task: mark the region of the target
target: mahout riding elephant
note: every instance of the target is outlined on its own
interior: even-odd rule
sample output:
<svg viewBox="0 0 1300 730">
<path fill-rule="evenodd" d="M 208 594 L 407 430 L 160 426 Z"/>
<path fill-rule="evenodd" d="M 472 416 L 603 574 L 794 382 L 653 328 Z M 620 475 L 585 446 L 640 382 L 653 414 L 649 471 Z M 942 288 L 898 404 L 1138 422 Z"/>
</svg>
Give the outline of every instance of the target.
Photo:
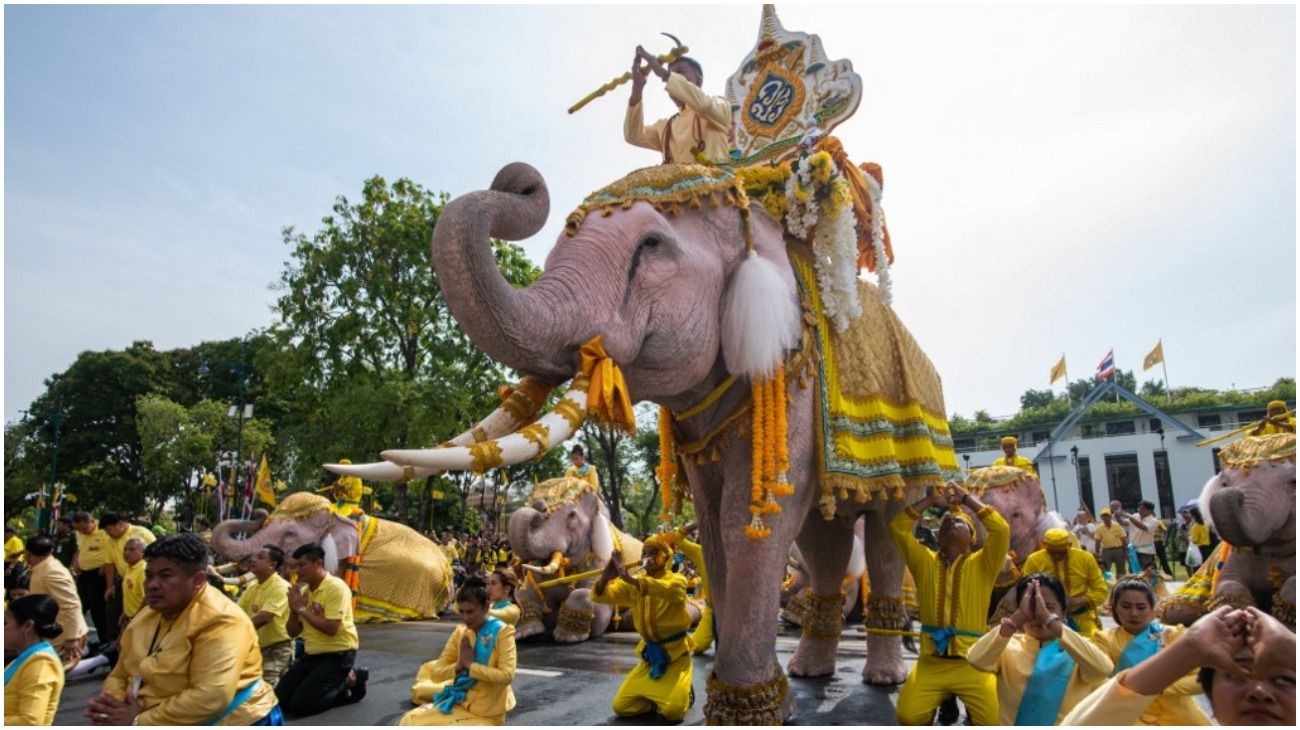
<svg viewBox="0 0 1300 730">
<path fill-rule="evenodd" d="M 689 487 L 709 575 L 719 639 L 704 713 L 710 723 L 780 724 L 793 714 L 793 699 L 775 653 L 778 601 L 790 546 L 797 539 L 809 570 L 812 594 L 828 598 L 817 605 L 819 631 L 805 630 L 789 667 L 792 674 L 827 675 L 834 671 L 841 616 L 840 588 L 850 560 L 856 519 L 865 517 L 866 561 L 873 592 L 867 611 L 868 645 L 864 681 L 897 684 L 906 678 L 898 633 L 908 621 L 901 593 L 903 563 L 888 538 L 887 522 L 926 487 L 942 483 L 946 474 L 907 467 L 882 477 L 821 477 L 842 464 L 822 436 L 837 427 L 827 406 L 825 362 L 836 355 L 840 388 L 874 377 L 873 384 L 898 389 L 902 401 L 923 390 L 927 399 L 904 430 L 886 436 L 947 443 L 946 469 L 955 470 L 938 375 L 873 285 L 856 281 L 863 311 L 843 338 L 834 340 L 807 292 L 814 256 L 808 245 L 786 236 L 782 225 L 714 168 L 668 165 L 637 172 L 587 200 L 615 200 L 600 213 L 574 217 L 547 259 L 542 277 L 526 289 L 513 288 L 497 268 L 490 239 L 520 240 L 536 233 L 547 219 L 550 198 L 540 173 L 516 162 L 501 169 L 489 190 L 464 194 L 445 207 L 433 232 L 433 262 L 450 309 L 473 343 L 497 361 L 555 387 L 580 373 L 554 410 L 516 433 L 493 433 L 447 448 L 385 451 L 386 464 L 327 468 L 371 479 L 409 478 L 446 469 L 486 469 L 524 462 L 570 436 L 585 416 L 590 379 L 611 361 L 621 372 L 629 402 L 652 401 L 670 410 L 681 470 L 679 476 Z M 796 308 L 784 392 L 789 461 L 783 474 L 796 489 L 763 519 L 770 533 L 754 539 L 752 442 L 738 426 L 751 404 L 751 388 L 737 387 L 725 353 L 744 349 L 730 290 L 740 267 L 756 256 L 775 273 L 767 299 Z M 715 188 L 671 204 L 644 199 L 642 191 L 652 188 L 674 196 L 697 180 L 717 181 Z M 593 341 L 604 346 L 594 357 L 588 347 Z M 595 370 L 582 368 L 599 355 Z"/>
<path fill-rule="evenodd" d="M 1295 434 L 1282 433 L 1263 436 L 1246 436 L 1222 448 L 1218 456 L 1224 469 L 1208 481 L 1198 501 L 1202 512 L 1223 542 L 1201 569 L 1181 588 L 1163 602 L 1159 610 L 1165 622 L 1190 624 L 1206 612 L 1225 604 L 1240 607 L 1254 604 L 1295 628 L 1295 549 L 1296 543 Z"/>
<path fill-rule="evenodd" d="M 405 525 L 367 515 L 356 521 L 334 511 L 325 497 L 307 492 L 287 495 L 271 515 L 259 509 L 250 520 L 224 520 L 213 529 L 212 544 L 217 553 L 232 560 L 242 560 L 266 545 L 277 545 L 289 556 L 301 545 L 320 543 L 325 550 L 327 569 L 346 580 L 353 569 L 357 572 L 355 594 L 357 619 L 363 621 L 386 621 L 434 618 L 446 607 L 450 598 L 451 572 L 445 556 L 433 542 Z"/>
</svg>

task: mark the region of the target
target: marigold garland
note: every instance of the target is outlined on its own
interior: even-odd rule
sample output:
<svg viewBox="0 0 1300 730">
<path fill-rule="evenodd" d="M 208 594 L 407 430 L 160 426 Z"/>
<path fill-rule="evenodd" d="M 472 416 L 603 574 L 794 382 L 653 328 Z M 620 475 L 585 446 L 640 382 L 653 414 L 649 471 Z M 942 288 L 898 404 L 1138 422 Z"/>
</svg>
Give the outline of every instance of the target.
<svg viewBox="0 0 1300 730">
<path fill-rule="evenodd" d="M 676 490 L 675 486 L 677 470 L 675 448 L 675 441 L 672 429 L 672 412 L 666 407 L 661 405 L 659 417 L 659 434 L 660 462 L 656 472 L 660 485 L 663 508 L 661 515 L 662 520 L 667 521 L 675 516 L 676 498 Z"/>
<path fill-rule="evenodd" d="M 773 412 L 775 419 L 775 463 L 776 477 L 772 488 L 775 493 L 781 496 L 790 496 L 794 494 L 794 487 L 788 480 L 787 472 L 789 467 L 788 460 L 787 394 L 784 367 L 778 367 L 775 373 L 773 387 L 774 397 Z"/>
</svg>

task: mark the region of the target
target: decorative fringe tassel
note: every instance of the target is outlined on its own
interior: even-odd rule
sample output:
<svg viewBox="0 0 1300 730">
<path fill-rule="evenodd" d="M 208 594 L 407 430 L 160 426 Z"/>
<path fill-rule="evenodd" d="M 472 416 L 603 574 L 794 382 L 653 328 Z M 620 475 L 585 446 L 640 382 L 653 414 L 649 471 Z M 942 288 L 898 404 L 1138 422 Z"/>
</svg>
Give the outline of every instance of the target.
<svg viewBox="0 0 1300 730">
<path fill-rule="evenodd" d="M 787 398 L 783 365 L 778 367 L 772 377 L 754 379 L 751 384 L 752 398 L 752 444 L 751 499 L 749 508 L 752 518 L 745 531 L 750 539 L 763 539 L 771 535 L 771 531 L 763 521 L 763 515 L 781 514 L 782 508 L 775 498 L 791 496 L 795 490 L 788 480 L 788 451 Z"/>
<path fill-rule="evenodd" d="M 661 514 L 661 520 L 667 522 L 676 516 L 679 506 L 676 491 L 676 480 L 677 470 L 675 440 L 672 428 L 673 413 L 666 407 L 661 405 L 659 417 L 659 434 L 660 462 L 656 472 L 660 485 L 663 508 Z"/>
</svg>

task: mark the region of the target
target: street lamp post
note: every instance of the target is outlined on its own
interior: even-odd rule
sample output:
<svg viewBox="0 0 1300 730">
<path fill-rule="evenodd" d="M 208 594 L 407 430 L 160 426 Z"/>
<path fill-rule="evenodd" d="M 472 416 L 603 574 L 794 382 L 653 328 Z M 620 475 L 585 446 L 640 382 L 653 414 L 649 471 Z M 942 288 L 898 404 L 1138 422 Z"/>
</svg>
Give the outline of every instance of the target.
<svg viewBox="0 0 1300 730">
<path fill-rule="evenodd" d="M 1076 487 L 1079 498 L 1079 503 L 1081 507 L 1086 507 L 1090 504 L 1084 498 L 1083 488 L 1080 469 L 1079 470 L 1078 455 L 1079 450 L 1077 445 L 1070 447 L 1071 457 L 1071 462 L 1076 473 Z"/>
</svg>

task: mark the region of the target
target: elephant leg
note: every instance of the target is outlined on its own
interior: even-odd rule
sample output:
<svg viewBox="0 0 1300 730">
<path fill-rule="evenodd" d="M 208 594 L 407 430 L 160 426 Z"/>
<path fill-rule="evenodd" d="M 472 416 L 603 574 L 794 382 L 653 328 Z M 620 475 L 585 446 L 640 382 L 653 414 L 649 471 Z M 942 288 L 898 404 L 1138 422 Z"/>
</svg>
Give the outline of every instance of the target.
<svg viewBox="0 0 1300 730">
<path fill-rule="evenodd" d="M 1272 615 L 1281 621 L 1294 631 L 1296 622 L 1295 613 L 1295 602 L 1296 578 L 1293 574 L 1286 580 L 1273 598 Z"/>
<path fill-rule="evenodd" d="M 864 624 L 867 630 L 867 658 L 862 673 L 863 681 L 869 684 L 886 685 L 901 684 L 907 677 L 907 670 L 902 657 L 901 634 L 910 624 L 902 593 L 903 567 L 902 559 L 889 537 L 888 522 L 902 507 L 901 502 L 892 501 L 866 512 L 864 535 L 866 560 L 872 594 L 864 607 Z"/>
<path fill-rule="evenodd" d="M 851 522 L 840 516 L 830 522 L 823 520 L 819 513 L 813 513 L 807 520 L 798 538 L 799 547 L 805 559 L 810 578 L 806 609 L 801 620 L 802 632 L 798 646 L 788 665 L 790 675 L 807 677 L 826 676 L 834 673 L 837 647 L 843 627 L 844 579 L 852 549 L 854 535 Z"/>
<path fill-rule="evenodd" d="M 584 641 L 591 637 L 603 634 L 610 621 L 611 606 L 603 604 L 595 604 L 591 599 L 589 588 L 580 588 L 572 591 L 559 609 L 553 636 L 555 640 L 564 643 L 576 643 Z"/>
<path fill-rule="evenodd" d="M 523 587 L 516 592 L 516 600 L 519 604 L 521 613 L 515 634 L 517 640 L 545 634 L 546 628 L 543 622 L 544 606 L 543 601 L 545 596 L 539 596 L 536 591 L 528 587 Z"/>
</svg>

